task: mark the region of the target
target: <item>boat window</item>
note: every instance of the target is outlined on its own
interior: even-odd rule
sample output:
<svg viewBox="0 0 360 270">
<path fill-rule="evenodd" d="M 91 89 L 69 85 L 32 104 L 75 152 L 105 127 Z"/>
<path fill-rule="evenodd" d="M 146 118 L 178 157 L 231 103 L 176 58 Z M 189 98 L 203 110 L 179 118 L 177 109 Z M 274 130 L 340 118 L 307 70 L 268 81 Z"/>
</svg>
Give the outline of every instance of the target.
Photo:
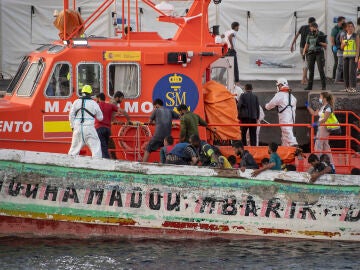
<svg viewBox="0 0 360 270">
<path fill-rule="evenodd" d="M 51 46 L 48 50 L 48 53 L 52 53 L 54 54 L 59 52 L 65 49 L 65 46 L 59 45 L 55 45 Z"/>
<path fill-rule="evenodd" d="M 213 80 L 217 82 L 223 84 L 221 85 L 227 86 L 228 78 L 228 72 L 227 68 L 223 67 L 215 67 L 211 68 L 211 80 Z"/>
<path fill-rule="evenodd" d="M 32 63 L 28 69 L 27 72 L 18 88 L 17 93 L 18 96 L 30 97 L 34 91 L 37 86 L 41 76 L 44 66 L 42 59 L 38 59 L 40 60 L 36 63 Z"/>
<path fill-rule="evenodd" d="M 69 63 L 65 62 L 60 62 L 55 65 L 53 69 L 45 90 L 45 96 L 50 97 L 57 97 L 55 98 L 64 97 L 69 97 L 71 93 L 70 87 L 71 83 L 71 66 Z"/>
<path fill-rule="evenodd" d="M 140 87 L 139 89 L 140 81 L 139 70 L 139 65 L 135 63 L 111 63 L 108 67 L 108 86 L 109 96 L 113 96 L 115 91 L 123 91 L 125 98 L 137 98 L 140 94 Z"/>
<path fill-rule="evenodd" d="M 29 64 L 29 57 L 27 56 L 25 56 L 20 64 L 15 76 L 14 77 L 10 83 L 7 89 L 7 93 L 9 94 L 13 93 L 14 90 L 19 81 L 22 76 L 24 72 L 27 68 Z"/>
<path fill-rule="evenodd" d="M 35 49 L 37 50 L 34 51 L 38 52 L 42 52 L 46 50 L 52 46 L 54 45 L 50 44 L 46 44 L 44 45 L 43 45 Z"/>
<path fill-rule="evenodd" d="M 93 91 L 92 95 L 95 96 L 100 93 L 103 92 L 102 85 L 102 71 L 101 64 L 99 63 L 80 63 L 77 67 L 77 90 L 79 97 L 81 94 L 81 90 L 84 85 L 88 85 L 92 86 Z"/>
</svg>

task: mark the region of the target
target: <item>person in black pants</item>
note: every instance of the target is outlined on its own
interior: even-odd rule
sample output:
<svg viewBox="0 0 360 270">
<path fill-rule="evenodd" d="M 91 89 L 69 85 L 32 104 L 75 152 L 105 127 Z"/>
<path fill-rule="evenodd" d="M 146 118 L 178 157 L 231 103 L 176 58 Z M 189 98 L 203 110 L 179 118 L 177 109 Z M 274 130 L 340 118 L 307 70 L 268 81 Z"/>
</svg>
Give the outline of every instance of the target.
<svg viewBox="0 0 360 270">
<path fill-rule="evenodd" d="M 307 63 L 308 63 L 309 75 L 308 85 L 304 90 L 312 90 L 314 77 L 314 72 L 315 62 L 317 64 L 321 80 L 322 90 L 326 90 L 326 79 L 324 70 L 325 62 L 324 49 L 326 49 L 327 45 L 326 35 L 322 32 L 318 30 L 318 26 L 315 22 L 310 25 L 310 33 L 307 37 L 306 42 L 304 49 L 304 55 L 306 55 Z"/>
<path fill-rule="evenodd" d="M 252 93 L 253 88 L 251 84 L 245 84 L 245 90 L 246 92 L 241 95 L 239 99 L 238 106 L 238 118 L 243 124 L 247 123 L 252 124 L 256 124 L 259 118 L 260 113 L 258 97 Z M 249 128 L 250 142 L 250 146 L 256 146 L 256 126 L 242 126 L 241 129 L 242 141 L 243 145 L 247 146 L 246 137 L 246 133 Z"/>
<path fill-rule="evenodd" d="M 224 37 L 226 42 L 228 46 L 228 51 L 226 55 L 226 56 L 230 56 L 234 57 L 234 76 L 235 84 L 238 85 L 239 83 L 239 73 L 238 66 L 236 49 L 235 45 L 236 41 L 236 35 L 239 30 L 240 24 L 237 22 L 233 22 L 231 25 L 231 30 L 226 31 L 224 35 L 221 37 Z"/>
</svg>

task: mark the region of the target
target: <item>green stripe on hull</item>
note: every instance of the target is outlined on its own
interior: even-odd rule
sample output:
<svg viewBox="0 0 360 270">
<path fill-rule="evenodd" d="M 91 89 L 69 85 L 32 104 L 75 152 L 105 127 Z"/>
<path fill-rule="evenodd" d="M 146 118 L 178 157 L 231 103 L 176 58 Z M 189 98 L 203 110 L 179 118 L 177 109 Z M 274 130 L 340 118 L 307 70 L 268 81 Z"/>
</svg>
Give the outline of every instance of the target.
<svg viewBox="0 0 360 270">
<path fill-rule="evenodd" d="M 14 162 L 0 161 L 0 169 L 5 171 L 14 170 L 20 173 L 30 173 L 57 178 L 61 178 L 77 180 L 92 181 L 102 180 L 103 181 L 122 182 L 140 184 L 152 185 L 175 186 L 179 188 L 210 188 L 214 190 L 218 188 L 243 189 L 254 188 L 254 186 L 260 186 L 263 188 L 269 187 L 276 188 L 276 193 L 296 193 L 294 194 L 304 193 L 330 195 L 339 195 L 360 194 L 360 186 L 344 186 L 320 185 L 310 185 L 299 183 L 280 183 L 272 181 L 266 181 L 250 179 L 239 179 L 219 177 L 197 176 L 169 175 L 149 175 L 137 173 L 128 173 L 113 171 L 102 171 L 87 169 L 60 167 L 56 166 L 18 163 Z"/>
</svg>

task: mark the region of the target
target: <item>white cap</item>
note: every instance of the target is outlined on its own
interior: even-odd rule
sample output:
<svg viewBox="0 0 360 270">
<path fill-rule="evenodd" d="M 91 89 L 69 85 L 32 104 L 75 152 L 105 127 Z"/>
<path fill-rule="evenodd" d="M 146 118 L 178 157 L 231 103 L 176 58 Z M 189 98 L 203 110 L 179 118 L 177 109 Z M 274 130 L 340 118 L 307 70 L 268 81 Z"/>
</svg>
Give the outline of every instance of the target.
<svg viewBox="0 0 360 270">
<path fill-rule="evenodd" d="M 279 78 L 276 82 L 276 84 L 278 87 L 281 83 L 282 86 L 288 86 L 288 82 L 287 79 L 283 78 Z"/>
</svg>

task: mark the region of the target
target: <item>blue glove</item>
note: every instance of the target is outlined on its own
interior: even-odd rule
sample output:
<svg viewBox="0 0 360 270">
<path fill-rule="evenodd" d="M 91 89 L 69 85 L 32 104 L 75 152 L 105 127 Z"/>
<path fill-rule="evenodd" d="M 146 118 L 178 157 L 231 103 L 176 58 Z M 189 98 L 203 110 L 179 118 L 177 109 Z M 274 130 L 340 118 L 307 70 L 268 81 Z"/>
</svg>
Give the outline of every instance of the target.
<svg viewBox="0 0 360 270">
<path fill-rule="evenodd" d="M 338 49 L 336 45 L 333 45 L 332 48 L 333 52 L 336 53 L 337 53 Z"/>
<path fill-rule="evenodd" d="M 313 129 L 314 128 L 319 126 L 319 122 L 315 122 L 313 123 L 312 124 Z"/>
<path fill-rule="evenodd" d="M 309 102 L 307 100 L 305 103 L 305 107 L 308 108 L 309 106 Z"/>
</svg>

